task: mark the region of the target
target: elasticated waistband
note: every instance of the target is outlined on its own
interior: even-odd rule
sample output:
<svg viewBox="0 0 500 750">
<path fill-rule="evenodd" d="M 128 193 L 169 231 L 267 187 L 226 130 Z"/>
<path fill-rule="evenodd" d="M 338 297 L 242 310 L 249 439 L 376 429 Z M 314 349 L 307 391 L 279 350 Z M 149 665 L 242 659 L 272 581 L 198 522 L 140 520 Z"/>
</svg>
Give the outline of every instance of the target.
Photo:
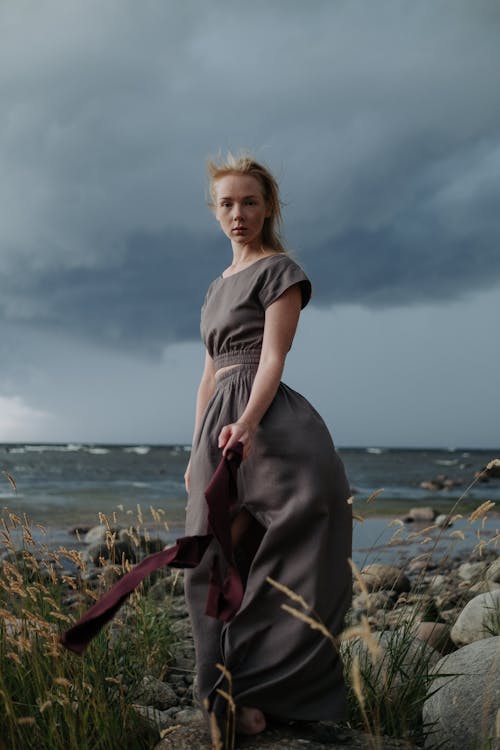
<svg viewBox="0 0 500 750">
<path fill-rule="evenodd" d="M 247 378 L 248 377 L 253 378 L 257 370 L 258 366 L 257 364 L 244 364 L 240 363 L 219 374 L 217 372 L 215 378 L 216 387 L 221 387 L 221 385 L 227 385 L 230 380 L 238 380 L 243 377 Z"/>
<path fill-rule="evenodd" d="M 235 351 L 223 354 L 217 355 L 213 358 L 216 371 L 224 367 L 232 365 L 253 365 L 257 366 L 259 364 L 261 353 L 261 349 L 257 350 L 247 350 L 239 352 Z"/>
</svg>

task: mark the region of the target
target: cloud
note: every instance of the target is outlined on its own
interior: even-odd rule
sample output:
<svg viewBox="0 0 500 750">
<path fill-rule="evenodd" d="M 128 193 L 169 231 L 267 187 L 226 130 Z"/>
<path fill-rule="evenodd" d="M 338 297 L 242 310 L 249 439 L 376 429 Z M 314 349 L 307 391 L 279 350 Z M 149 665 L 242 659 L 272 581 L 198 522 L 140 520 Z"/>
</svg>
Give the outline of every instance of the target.
<svg viewBox="0 0 500 750">
<path fill-rule="evenodd" d="M 6 442 L 35 441 L 43 438 L 43 436 L 51 426 L 53 419 L 52 415 L 32 407 L 25 402 L 20 396 L 0 396 L 0 442 Z"/>
<path fill-rule="evenodd" d="M 451 301 L 500 281 L 498 205 L 500 201 L 500 104 L 497 94 L 499 12 L 495 2 L 406 3 L 397 12 L 392 2 L 315 3 L 314 11 L 299 2 L 212 3 L 159 4 L 152 1 L 51 3 L 3 4 L 0 9 L 0 89 L 4 114 L 0 132 L 2 226 L 0 230 L 0 320 L 25 329 L 46 329 L 90 340 L 99 345 L 158 354 L 166 342 L 197 338 L 199 309 L 207 283 L 226 265 L 229 250 L 204 205 L 204 158 L 221 148 L 249 146 L 279 174 L 286 203 L 287 236 L 314 281 L 316 303 L 325 306 L 349 301 L 377 307 Z"/>
</svg>

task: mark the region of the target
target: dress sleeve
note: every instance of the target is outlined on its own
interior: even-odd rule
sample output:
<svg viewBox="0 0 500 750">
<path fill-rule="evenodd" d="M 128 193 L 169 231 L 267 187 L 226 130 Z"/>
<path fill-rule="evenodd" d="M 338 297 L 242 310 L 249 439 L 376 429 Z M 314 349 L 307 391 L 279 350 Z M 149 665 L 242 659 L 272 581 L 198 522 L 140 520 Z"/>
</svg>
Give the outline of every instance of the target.
<svg viewBox="0 0 500 750">
<path fill-rule="evenodd" d="M 290 287 L 297 283 L 300 284 L 302 299 L 301 309 L 305 308 L 311 297 L 311 293 L 312 289 L 310 281 L 300 266 L 287 256 L 283 256 L 283 259 L 280 259 L 268 266 L 263 274 L 258 294 L 260 302 L 265 309 L 276 300 Z"/>
</svg>

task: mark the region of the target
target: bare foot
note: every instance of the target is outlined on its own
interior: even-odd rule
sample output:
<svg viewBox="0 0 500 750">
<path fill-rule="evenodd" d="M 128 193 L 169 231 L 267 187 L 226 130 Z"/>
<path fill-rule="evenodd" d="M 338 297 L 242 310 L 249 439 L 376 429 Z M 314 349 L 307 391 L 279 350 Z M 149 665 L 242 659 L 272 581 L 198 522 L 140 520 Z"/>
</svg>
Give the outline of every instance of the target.
<svg viewBox="0 0 500 750">
<path fill-rule="evenodd" d="M 240 707 L 237 709 L 236 720 L 236 731 L 239 733 L 249 735 L 256 735 L 263 731 L 266 727 L 266 720 L 263 712 L 258 709 L 249 707 Z"/>
</svg>

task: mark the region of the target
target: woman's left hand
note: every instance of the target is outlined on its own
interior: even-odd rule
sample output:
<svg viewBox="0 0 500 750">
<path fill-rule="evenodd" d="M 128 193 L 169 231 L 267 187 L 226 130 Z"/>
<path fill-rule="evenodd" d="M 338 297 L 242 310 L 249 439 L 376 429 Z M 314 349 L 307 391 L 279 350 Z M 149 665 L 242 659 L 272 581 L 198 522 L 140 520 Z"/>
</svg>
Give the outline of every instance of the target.
<svg viewBox="0 0 500 750">
<path fill-rule="evenodd" d="M 243 460 L 247 457 L 251 450 L 252 441 L 255 430 L 245 422 L 238 420 L 237 422 L 224 426 L 219 434 L 218 443 L 218 447 L 222 449 L 224 457 L 230 449 L 239 442 L 243 444 Z"/>
</svg>

